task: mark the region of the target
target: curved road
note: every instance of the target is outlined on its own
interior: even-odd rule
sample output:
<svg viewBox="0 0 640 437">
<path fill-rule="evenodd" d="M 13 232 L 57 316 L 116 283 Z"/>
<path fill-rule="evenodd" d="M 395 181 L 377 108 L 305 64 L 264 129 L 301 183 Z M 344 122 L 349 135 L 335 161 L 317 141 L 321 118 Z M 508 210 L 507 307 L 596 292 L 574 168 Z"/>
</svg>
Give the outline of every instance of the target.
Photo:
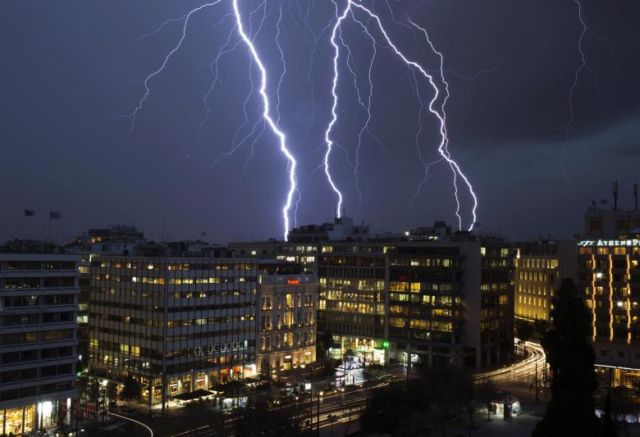
<svg viewBox="0 0 640 437">
<path fill-rule="evenodd" d="M 320 409 L 320 428 L 326 428 L 338 423 L 344 424 L 356 421 L 361 411 L 366 404 L 369 392 L 389 384 L 384 383 L 373 386 L 362 388 L 345 393 L 335 393 L 324 397 L 321 402 Z M 490 381 L 496 384 L 501 384 L 515 382 L 528 382 L 535 374 L 537 368 L 540 378 L 547 360 L 543 349 L 538 343 L 526 342 L 528 356 L 523 360 L 506 367 L 490 371 L 474 374 L 475 383 Z M 175 434 L 171 437 L 204 436 L 211 435 L 211 430 L 208 425 Z M 315 429 L 318 417 L 316 400 L 313 400 L 313 409 L 312 424 Z M 234 418 L 229 421 L 229 424 L 238 419 Z M 310 400 L 304 400 L 306 405 Z"/>
<path fill-rule="evenodd" d="M 129 417 L 118 414 L 112 412 L 108 412 L 108 414 L 117 418 L 124 420 L 129 421 L 143 428 L 148 432 L 150 437 L 154 437 L 154 434 L 151 428 L 145 424 L 139 421 Z"/>
<path fill-rule="evenodd" d="M 526 342 L 526 348 L 529 354 L 525 359 L 506 367 L 496 370 L 479 373 L 473 376 L 477 383 L 489 380 L 495 383 L 505 383 L 525 380 L 529 378 L 537 372 L 539 377 L 542 375 L 546 361 L 546 356 L 541 344 L 530 342 Z"/>
</svg>

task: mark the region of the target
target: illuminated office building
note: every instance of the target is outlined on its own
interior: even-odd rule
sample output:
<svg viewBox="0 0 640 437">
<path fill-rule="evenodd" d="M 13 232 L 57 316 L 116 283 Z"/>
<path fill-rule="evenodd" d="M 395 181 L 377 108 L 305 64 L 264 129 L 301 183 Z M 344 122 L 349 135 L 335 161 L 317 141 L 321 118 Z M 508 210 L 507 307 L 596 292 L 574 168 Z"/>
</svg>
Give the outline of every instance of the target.
<svg viewBox="0 0 640 437">
<path fill-rule="evenodd" d="M 585 240 L 578 243 L 579 257 L 579 288 L 584 297 L 591 316 L 591 331 L 597 365 L 622 370 L 640 369 L 640 240 L 635 238 L 620 240 Z M 640 378 L 637 370 L 626 377 Z M 620 376 L 619 370 L 615 375 Z"/>
<path fill-rule="evenodd" d="M 256 303 L 258 283 L 258 265 L 255 260 L 218 258 L 94 256 L 91 262 L 91 294 L 89 310 L 89 366 L 93 374 L 121 382 L 128 374 L 136 377 L 144 386 L 144 397 L 149 404 L 160 402 L 171 396 L 200 389 L 207 389 L 231 379 L 251 377 L 256 375 Z"/>
<path fill-rule="evenodd" d="M 557 241 L 542 241 L 522 243 L 518 244 L 515 275 L 515 317 L 529 322 L 541 321 L 550 323 L 550 314 L 552 307 L 552 299 L 555 291 L 559 287 L 561 279 L 568 278 L 575 280 L 577 273 L 577 249 L 575 240 L 561 240 Z"/>
<path fill-rule="evenodd" d="M 80 288 L 78 315 L 78 353 L 80 361 L 85 368 L 88 364 L 89 340 L 89 305 L 91 286 L 90 263 L 92 256 L 99 254 L 106 254 L 127 256 L 136 254 L 138 247 L 145 242 L 144 235 L 133 226 L 123 225 L 118 225 L 107 228 L 99 228 L 91 229 L 79 236 L 71 243 L 65 246 L 65 251 L 80 256 L 79 267 L 80 274 L 79 279 L 79 290 Z"/>
<path fill-rule="evenodd" d="M 262 261 L 259 267 L 257 325 L 258 329 L 257 372 L 266 377 L 278 377 L 283 372 L 298 368 L 304 368 L 316 360 L 316 323 L 317 281 L 315 275 L 303 273 L 303 268 L 298 264 L 286 263 L 278 261 Z"/>
<path fill-rule="evenodd" d="M 32 247 L 34 253 L 12 253 L 0 251 L 0 435 L 22 435 L 57 426 L 61 420 L 69 424 L 71 400 L 76 397 L 75 378 L 77 338 L 78 286 L 78 256 L 57 253 L 41 253 L 45 246 Z"/>
<path fill-rule="evenodd" d="M 330 348 L 330 352 L 335 359 L 349 352 L 362 356 L 369 363 L 385 363 L 388 359 L 387 345 L 388 329 L 385 310 L 388 297 L 387 291 L 386 271 L 387 263 L 386 252 L 389 246 L 377 243 L 332 242 L 323 244 L 318 259 L 319 300 L 318 305 L 318 331 L 331 334 L 339 347 Z"/>
<path fill-rule="evenodd" d="M 363 356 L 367 362 L 384 362 L 390 359 L 420 361 L 431 366 L 455 365 L 476 368 L 488 367 L 510 360 L 513 348 L 513 261 L 516 253 L 508 243 L 495 239 L 479 239 L 469 234 L 447 235 L 430 230 L 408 233 L 401 237 L 386 237 L 361 243 L 347 242 L 333 242 L 322 245 L 318 261 L 319 293 L 318 331 L 331 333 L 339 345 L 333 356 L 349 353 Z"/>
<path fill-rule="evenodd" d="M 290 263 L 298 264 L 302 269 L 302 273 L 311 274 L 315 272 L 318 249 L 318 244 L 313 242 L 301 243 L 303 242 L 295 243 L 272 240 L 267 241 L 245 242 L 233 242 L 228 245 L 230 255 L 235 258 L 250 258 L 256 260 L 272 259 Z"/>
</svg>

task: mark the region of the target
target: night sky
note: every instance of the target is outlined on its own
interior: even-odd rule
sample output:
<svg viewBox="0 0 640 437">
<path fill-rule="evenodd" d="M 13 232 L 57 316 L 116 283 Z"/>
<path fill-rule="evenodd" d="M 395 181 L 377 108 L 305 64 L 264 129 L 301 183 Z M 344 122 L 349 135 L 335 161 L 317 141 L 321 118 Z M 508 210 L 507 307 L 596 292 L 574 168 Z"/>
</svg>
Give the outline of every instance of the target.
<svg viewBox="0 0 640 437">
<path fill-rule="evenodd" d="M 194 15 L 184 46 L 150 84 L 151 92 L 130 133 L 127 117 L 144 93 L 143 79 L 158 67 L 180 37 L 182 23 L 169 23 L 161 32 L 139 39 L 170 17 L 179 17 L 202 2 L 187 0 L 5 0 L 0 3 L 2 69 L 0 75 L 0 240 L 22 236 L 24 207 L 37 211 L 25 229 L 31 238 L 46 234 L 48 210 L 61 211 L 63 219 L 54 225 L 55 237 L 61 241 L 88 228 L 121 223 L 135 224 L 151 238 L 194 238 L 204 231 L 213 242 L 281 236 L 281 208 L 287 188 L 286 165 L 274 137 L 267 129 L 255 142 L 252 160 L 247 164 L 254 136 L 233 156 L 212 165 L 230 146 L 244 119 L 243 106 L 247 102 L 247 123 L 237 137 L 248 135 L 262 110 L 257 93 L 248 99 L 251 72 L 256 84 L 259 76 L 243 45 L 220 60 L 220 82 L 209 99 L 211 118 L 199 129 L 205 115 L 203 100 L 213 78 L 209 64 L 232 31 L 230 0 Z M 473 184 L 479 198 L 479 230 L 518 239 L 549 235 L 563 237 L 581 231 L 583 212 L 593 201 L 609 197 L 611 180 L 619 180 L 622 207 L 632 207 L 631 185 L 640 179 L 640 3 L 636 0 L 584 0 L 584 16 L 590 28 L 583 45 L 589 69 L 581 71 L 574 98 L 575 118 L 566 147 L 565 178 L 560 164 L 569 112 L 569 92 L 579 60 L 577 42 L 581 28 L 573 0 L 389 0 L 363 0 L 378 12 L 397 46 L 430 70 L 439 66 L 423 38 L 406 27 L 407 17 L 427 28 L 436 47 L 443 52 L 451 94 L 447 109 L 451 151 Z M 352 169 L 358 132 L 367 115 L 359 107 L 351 75 L 341 63 L 339 119 L 334 136 L 341 147 L 331 155 L 335 178 L 345 194 L 346 214 L 380 231 L 427 225 L 439 219 L 455 224 L 451 171 L 443 163 L 434 166 L 418 200 L 410 201 L 423 175 L 415 147 L 419 105 L 410 72 L 388 51 L 374 26 L 370 27 L 380 43 L 374 69 L 373 117 L 370 126 L 380 143 L 365 135 L 360 154 L 360 204 Z M 280 6 L 282 10 L 281 40 L 288 69 L 281 89 L 281 125 L 300 164 L 298 174 L 302 197 L 298 213 L 298 224 L 329 222 L 335 213 L 335 199 L 319 166 L 324 152 L 323 133 L 330 116 L 331 47 L 326 27 L 335 16 L 330 0 L 267 0 L 267 16 L 255 41 L 268 68 L 272 96 L 282 69 L 275 41 Z M 367 69 L 372 47 L 358 26 L 347 20 L 342 35 L 350 46 L 362 96 L 368 95 Z M 427 161 L 435 160 L 438 137 L 434 119 L 424 112 L 420 147 Z M 248 13 L 259 5 L 255 0 L 241 0 L 248 27 Z M 433 96 L 424 81 L 418 81 L 424 104 Z M 469 223 L 469 197 L 462 196 L 465 222 Z M 263 10 L 252 15 L 253 30 L 258 29 Z M 305 23 L 309 1 L 312 7 Z"/>
</svg>

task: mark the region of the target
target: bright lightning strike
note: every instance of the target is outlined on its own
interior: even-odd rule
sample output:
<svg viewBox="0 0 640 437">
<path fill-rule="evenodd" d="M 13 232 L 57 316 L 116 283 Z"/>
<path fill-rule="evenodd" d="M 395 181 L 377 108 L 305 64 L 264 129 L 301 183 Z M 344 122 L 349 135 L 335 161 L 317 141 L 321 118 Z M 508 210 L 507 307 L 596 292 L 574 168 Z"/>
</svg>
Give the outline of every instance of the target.
<svg viewBox="0 0 640 437">
<path fill-rule="evenodd" d="M 324 156 L 324 171 L 330 186 L 338 198 L 336 210 L 336 216 L 340 219 L 342 212 L 343 194 L 335 183 L 332 177 L 330 167 L 330 158 L 334 142 L 332 138 L 332 130 L 338 119 L 337 111 L 338 103 L 338 97 L 337 90 L 339 75 L 339 69 L 340 47 L 336 41 L 341 24 L 349 12 L 352 5 L 351 1 L 349 0 L 343 11 L 339 15 L 339 8 L 335 0 L 331 0 L 334 4 L 337 18 L 331 33 L 330 42 L 334 49 L 333 64 L 333 77 L 331 91 L 333 99 L 331 110 L 331 119 L 325 132 L 326 152 Z"/>
<path fill-rule="evenodd" d="M 341 26 L 348 15 L 356 10 L 363 13 L 374 21 L 386 44 L 399 59 L 408 67 L 423 77 L 429 84 L 433 92 L 433 96 L 428 105 L 429 112 L 438 120 L 441 139 L 437 150 L 441 158 L 450 166 L 453 176 L 454 194 L 456 201 L 456 213 L 460 230 L 463 226 L 460 212 L 461 208 L 459 196 L 458 177 L 462 180 L 474 203 L 471 211 L 472 221 L 467 228 L 470 232 L 476 224 L 478 200 L 472 185 L 458 163 L 452 158 L 448 147 L 449 143 L 446 116 L 446 106 L 449 96 L 448 83 L 444 76 L 444 59 L 442 53 L 436 50 L 425 29 L 410 21 L 411 25 L 423 32 L 431 49 L 440 58 L 440 79 L 445 90 L 439 88 L 432 74 L 425 68 L 417 62 L 410 60 L 393 42 L 386 30 L 379 16 L 371 10 L 360 3 L 351 0 L 347 0 L 346 6 L 341 11 L 336 1 L 332 0 L 335 7 L 336 17 L 330 40 L 334 50 L 333 63 L 333 71 L 331 91 L 332 98 L 331 117 L 325 132 L 326 151 L 324 157 L 324 171 L 331 188 L 337 196 L 337 216 L 340 217 L 342 212 L 343 195 L 333 179 L 331 172 L 330 161 L 332 150 L 335 144 L 332 137 L 333 129 L 338 120 L 337 110 L 338 102 L 337 88 L 339 80 L 340 45 L 336 42 L 342 40 L 341 33 Z M 427 173 L 432 163 L 424 166 Z M 372 112 L 368 106 L 369 117 Z M 367 35 L 373 39 L 371 35 L 367 30 Z M 365 27 L 363 23 L 359 21 L 360 25 Z M 435 105 L 439 100 L 441 105 Z M 372 77 L 369 71 L 369 79 Z"/>
<path fill-rule="evenodd" d="M 237 0 L 233 0 L 233 9 L 236 19 L 237 30 L 250 53 L 260 72 L 261 78 L 259 92 L 263 101 L 263 117 L 266 122 L 274 134 L 278 139 L 281 151 L 288 161 L 288 169 L 289 189 L 286 198 L 286 202 L 282 209 L 282 213 L 284 224 L 284 239 L 287 240 L 290 224 L 289 212 L 292 206 L 294 193 L 296 193 L 297 189 L 296 170 L 297 162 L 293 155 L 287 146 L 287 137 L 274 120 L 271 113 L 270 99 L 267 92 L 267 81 L 268 83 L 267 71 L 259 54 L 253 42 L 246 32 L 243 23 Z"/>
<path fill-rule="evenodd" d="M 260 85 L 257 91 L 262 101 L 262 121 L 256 122 L 248 138 L 255 135 L 260 124 L 266 124 L 278 140 L 280 150 L 286 159 L 289 186 L 285 203 L 282 208 L 283 228 L 283 236 L 286 241 L 290 228 L 290 211 L 292 207 L 294 194 L 298 193 L 296 172 L 297 162 L 287 145 L 287 137 L 279 125 L 280 120 L 279 109 L 275 120 L 272 113 L 270 96 L 267 91 L 268 83 L 268 77 L 267 70 L 257 49 L 253 42 L 250 29 L 246 31 L 238 0 L 232 0 L 233 17 L 235 18 L 235 30 L 250 55 L 251 63 L 255 64 L 260 73 Z M 137 115 L 141 111 L 150 95 L 150 84 L 155 77 L 164 71 L 168 63 L 184 43 L 192 16 L 206 8 L 218 5 L 223 0 L 218 0 L 205 3 L 191 10 L 180 18 L 167 20 L 156 30 L 142 36 L 142 38 L 159 32 L 166 26 L 173 23 L 183 21 L 181 35 L 177 43 L 168 53 L 159 67 L 145 78 L 144 83 L 145 93 L 129 116 L 130 122 L 130 131 L 134 128 Z M 218 81 L 218 62 L 222 56 L 236 49 L 237 44 L 230 48 L 232 37 L 231 32 L 225 42 L 212 62 L 210 67 L 214 73 L 214 78 L 208 92 L 202 99 L 207 113 L 200 127 L 209 119 L 210 109 L 207 102 Z M 251 12 L 249 18 L 262 7 L 263 15 L 260 25 L 260 29 L 266 16 L 266 1 L 263 1 L 255 10 Z M 247 102 L 254 90 L 254 85 L 252 80 L 252 89 L 244 104 L 245 115 Z M 251 144 L 251 150 L 253 155 L 253 146 L 261 134 L 260 132 Z M 244 139 L 234 145 L 230 153 L 245 141 Z M 279 91 L 283 77 L 281 76 L 278 86 Z M 276 44 L 280 48 L 277 40 Z"/>
</svg>

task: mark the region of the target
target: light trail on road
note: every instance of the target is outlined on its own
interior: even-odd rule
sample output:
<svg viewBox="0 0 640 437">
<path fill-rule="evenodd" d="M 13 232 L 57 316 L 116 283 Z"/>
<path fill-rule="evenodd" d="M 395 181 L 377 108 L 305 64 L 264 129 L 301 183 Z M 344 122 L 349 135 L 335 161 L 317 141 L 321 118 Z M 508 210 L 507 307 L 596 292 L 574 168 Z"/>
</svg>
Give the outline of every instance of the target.
<svg viewBox="0 0 640 437">
<path fill-rule="evenodd" d="M 525 342 L 529 356 L 523 360 L 506 367 L 496 370 L 479 373 L 474 376 L 475 382 L 480 383 L 488 381 L 495 383 L 504 383 L 525 380 L 531 376 L 535 376 L 536 370 L 540 373 L 544 371 L 544 367 L 546 364 L 546 355 L 541 345 L 537 343 L 529 342 Z"/>
<path fill-rule="evenodd" d="M 148 431 L 150 437 L 154 437 L 154 433 L 152 429 L 150 427 L 143 423 L 132 418 L 125 416 L 120 415 L 112 412 L 108 412 L 109 415 L 134 423 L 144 428 Z"/>
</svg>

